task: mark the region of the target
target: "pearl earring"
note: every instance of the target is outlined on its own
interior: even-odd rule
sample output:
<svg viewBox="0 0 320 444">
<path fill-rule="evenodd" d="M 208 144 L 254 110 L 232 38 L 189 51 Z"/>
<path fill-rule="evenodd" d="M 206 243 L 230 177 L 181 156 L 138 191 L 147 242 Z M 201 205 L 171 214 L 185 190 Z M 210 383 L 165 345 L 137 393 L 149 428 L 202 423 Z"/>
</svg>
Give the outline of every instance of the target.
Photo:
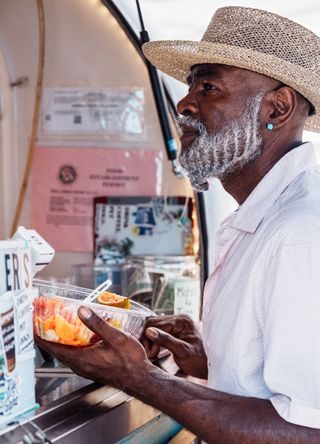
<svg viewBox="0 0 320 444">
<path fill-rule="evenodd" d="M 268 123 L 266 126 L 267 129 L 271 131 L 274 127 L 275 126 L 271 123 Z"/>
</svg>

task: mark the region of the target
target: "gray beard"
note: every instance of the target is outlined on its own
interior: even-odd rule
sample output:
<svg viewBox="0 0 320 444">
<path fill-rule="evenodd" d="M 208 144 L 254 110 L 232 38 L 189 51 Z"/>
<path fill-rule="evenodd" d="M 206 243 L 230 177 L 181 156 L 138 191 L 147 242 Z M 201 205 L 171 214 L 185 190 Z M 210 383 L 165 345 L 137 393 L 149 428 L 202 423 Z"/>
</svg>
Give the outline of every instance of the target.
<svg viewBox="0 0 320 444">
<path fill-rule="evenodd" d="M 244 113 L 240 118 L 230 121 L 217 133 L 208 132 L 206 128 L 201 121 L 189 116 L 182 116 L 177 119 L 178 127 L 180 124 L 195 128 L 200 134 L 189 147 L 180 151 L 178 160 L 191 182 L 192 187 L 199 192 L 207 190 L 209 186 L 208 178 L 221 178 L 226 175 L 236 171 L 251 163 L 261 155 L 262 151 L 262 140 L 258 118 L 260 107 L 264 94 L 262 93 L 252 98 L 248 99 Z"/>
</svg>

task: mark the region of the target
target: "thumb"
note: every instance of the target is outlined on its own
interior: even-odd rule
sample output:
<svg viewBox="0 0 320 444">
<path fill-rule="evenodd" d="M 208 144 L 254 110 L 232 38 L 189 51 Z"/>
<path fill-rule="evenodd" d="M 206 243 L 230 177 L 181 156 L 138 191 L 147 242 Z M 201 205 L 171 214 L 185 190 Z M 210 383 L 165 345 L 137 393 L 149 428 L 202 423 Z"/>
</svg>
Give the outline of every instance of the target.
<svg viewBox="0 0 320 444">
<path fill-rule="evenodd" d="M 145 333 L 148 338 L 156 344 L 166 348 L 173 353 L 174 356 L 179 359 L 183 359 L 187 355 L 186 350 L 187 352 L 187 343 L 181 340 L 176 338 L 170 334 L 159 329 L 154 327 L 150 327 L 146 329 Z"/>
<path fill-rule="evenodd" d="M 80 306 L 78 310 L 78 315 L 81 320 L 91 331 L 95 333 L 106 343 L 110 345 L 116 346 L 117 343 L 128 336 L 122 331 L 113 327 L 100 316 L 88 307 L 84 306 Z"/>
</svg>

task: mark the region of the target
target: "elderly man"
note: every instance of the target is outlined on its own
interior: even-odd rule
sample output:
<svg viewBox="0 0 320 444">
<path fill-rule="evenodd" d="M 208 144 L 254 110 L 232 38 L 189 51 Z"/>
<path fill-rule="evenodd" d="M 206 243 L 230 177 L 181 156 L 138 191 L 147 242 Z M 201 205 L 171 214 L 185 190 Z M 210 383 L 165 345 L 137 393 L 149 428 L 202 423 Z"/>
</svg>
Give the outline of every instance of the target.
<svg viewBox="0 0 320 444">
<path fill-rule="evenodd" d="M 79 309 L 80 318 L 102 338 L 101 342 L 82 351 L 38 340 L 41 345 L 83 376 L 118 387 L 168 414 L 209 443 L 320 443 L 320 274 L 318 270 L 320 243 L 320 170 L 316 163 L 312 145 L 301 141 L 303 129 L 320 130 L 320 39 L 302 26 L 271 13 L 247 8 L 227 7 L 216 12 L 201 42 L 150 42 L 143 48 L 147 58 L 163 71 L 189 84 L 189 93 L 179 103 L 181 142 L 180 161 L 197 191 L 208 189 L 210 177 L 218 177 L 224 187 L 239 203 L 238 209 L 223 222 L 217 237 L 216 266 L 205 287 L 203 318 L 203 341 L 190 320 L 182 316 L 150 319 L 143 341 L 145 347 L 128 335 L 114 329 L 85 307 Z M 184 373 L 209 380 L 206 386 L 170 376 L 152 364 L 148 358 L 156 356 L 160 345 L 167 347 Z"/>
</svg>

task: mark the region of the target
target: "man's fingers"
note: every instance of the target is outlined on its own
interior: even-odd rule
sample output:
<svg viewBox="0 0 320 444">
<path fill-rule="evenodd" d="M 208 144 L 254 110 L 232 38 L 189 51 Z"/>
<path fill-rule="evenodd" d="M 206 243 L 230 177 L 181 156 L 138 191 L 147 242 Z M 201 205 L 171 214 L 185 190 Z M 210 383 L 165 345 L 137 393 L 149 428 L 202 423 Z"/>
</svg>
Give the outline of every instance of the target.
<svg viewBox="0 0 320 444">
<path fill-rule="evenodd" d="M 174 321 L 165 317 L 150 317 L 146 319 L 144 331 L 145 330 L 150 327 L 154 327 L 159 328 L 170 333 L 174 328 Z"/>
<path fill-rule="evenodd" d="M 160 346 L 159 346 L 153 342 L 147 337 L 144 335 L 141 341 L 142 344 L 146 352 L 148 359 L 152 360 L 156 358 L 159 352 L 160 348 Z"/>
<path fill-rule="evenodd" d="M 109 325 L 105 320 L 88 307 L 82 306 L 78 308 L 78 315 L 81 320 L 89 329 L 95 333 L 106 343 L 110 345 L 113 345 L 118 342 L 127 338 L 126 333 Z"/>
<path fill-rule="evenodd" d="M 145 333 L 148 338 L 153 341 L 156 345 L 161 346 L 166 348 L 173 353 L 173 355 L 179 359 L 183 359 L 183 358 L 187 357 L 187 345 L 186 343 L 163 331 L 154 327 L 148 327 Z"/>
<path fill-rule="evenodd" d="M 69 355 L 73 353 L 74 347 L 57 343 L 51 342 L 43 339 L 36 335 L 35 334 L 34 339 L 37 345 L 42 348 L 46 351 L 51 355 L 57 358 L 58 360 L 63 358 L 63 357 L 66 353 L 69 354 Z"/>
<path fill-rule="evenodd" d="M 194 323 L 190 317 L 186 315 L 172 315 L 168 316 L 164 316 L 160 317 L 153 316 L 148 318 L 145 323 L 143 334 L 144 335 L 147 328 L 154 327 L 166 332 L 178 338 L 183 334 L 193 331 L 197 331 L 196 327 L 195 327 Z"/>
</svg>

